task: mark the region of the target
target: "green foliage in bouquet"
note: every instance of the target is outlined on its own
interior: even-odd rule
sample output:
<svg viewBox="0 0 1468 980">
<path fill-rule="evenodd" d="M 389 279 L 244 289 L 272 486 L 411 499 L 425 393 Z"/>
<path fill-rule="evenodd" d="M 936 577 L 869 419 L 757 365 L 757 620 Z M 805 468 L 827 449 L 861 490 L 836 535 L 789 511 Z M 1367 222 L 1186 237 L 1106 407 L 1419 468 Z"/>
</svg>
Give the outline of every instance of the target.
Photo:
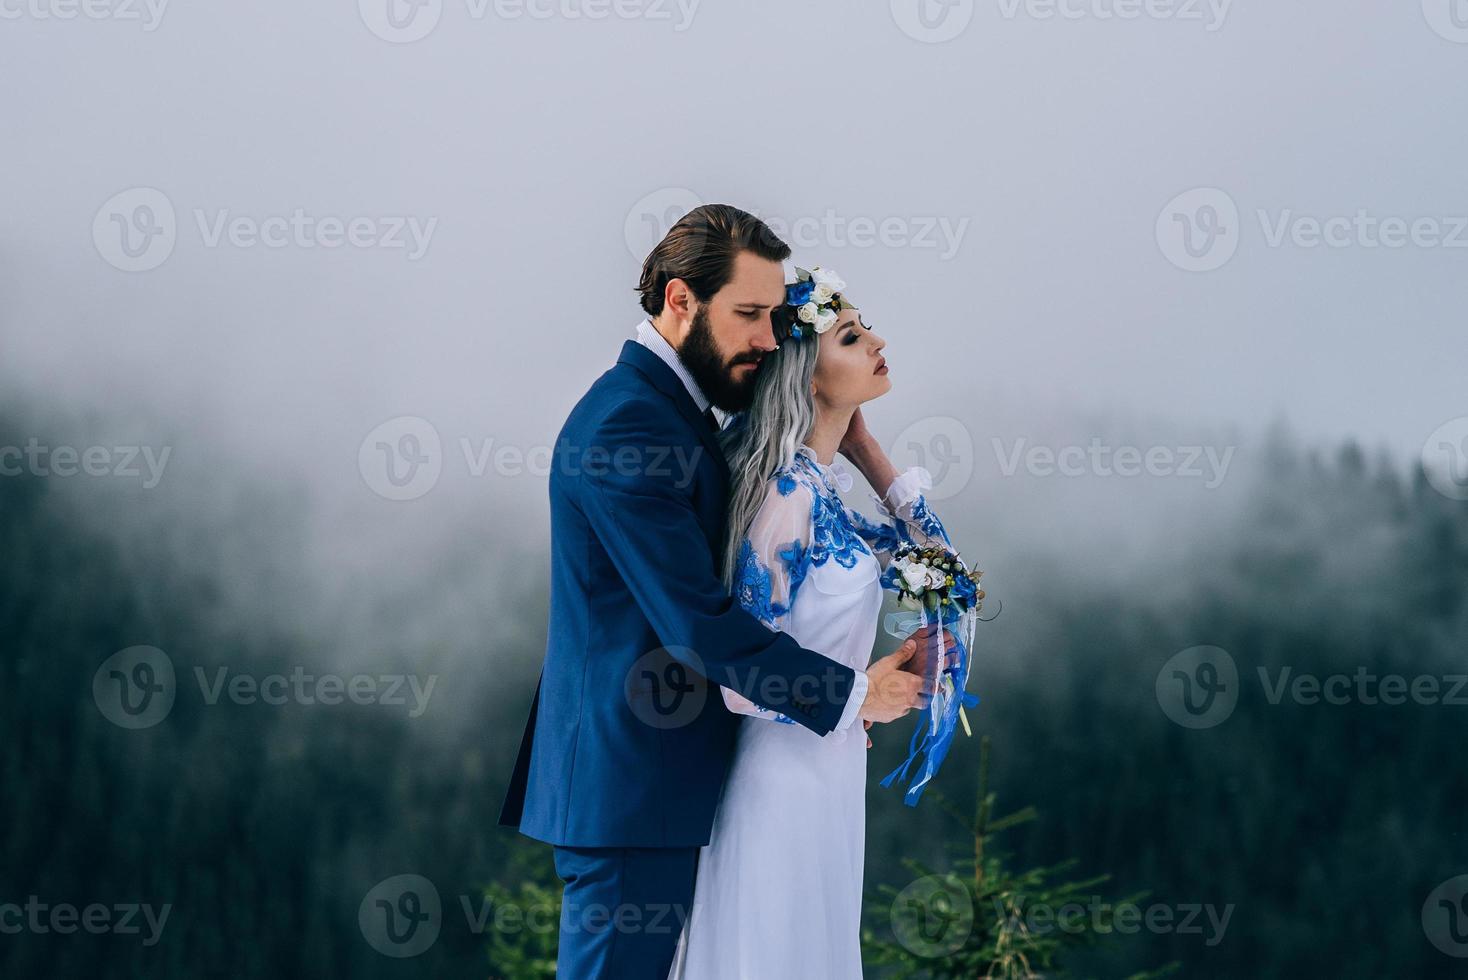
<svg viewBox="0 0 1468 980">
<path fill-rule="evenodd" d="M 878 921 L 891 922 L 881 935 L 869 928 L 862 929 L 864 959 L 869 966 L 890 968 L 884 975 L 894 978 L 1032 980 L 1071 976 L 1059 960 L 1067 950 L 1092 945 L 1114 935 L 1114 910 L 1117 905 L 1134 905 L 1145 892 L 1097 905 L 1094 889 L 1109 880 L 1109 875 L 1069 881 L 1057 880 L 1077 863 L 1072 859 L 1053 866 L 1012 873 L 1001 857 L 987 850 L 992 835 L 1037 818 L 1032 806 L 998 818 L 992 817 L 995 795 L 988 790 L 989 737 L 982 737 L 977 807 L 972 819 L 935 791 L 942 806 L 967 828 L 972 839 L 972 852 L 954 860 L 951 870 L 941 873 L 909 858 L 902 863 L 918 878 L 902 890 L 883 884 L 868 904 Z M 1059 929 L 1053 920 L 1032 929 L 1036 910 L 1078 909 L 1089 908 L 1093 915 Z M 1152 980 L 1175 973 L 1179 964 L 1173 963 L 1159 969 L 1135 973 L 1126 980 Z"/>
</svg>

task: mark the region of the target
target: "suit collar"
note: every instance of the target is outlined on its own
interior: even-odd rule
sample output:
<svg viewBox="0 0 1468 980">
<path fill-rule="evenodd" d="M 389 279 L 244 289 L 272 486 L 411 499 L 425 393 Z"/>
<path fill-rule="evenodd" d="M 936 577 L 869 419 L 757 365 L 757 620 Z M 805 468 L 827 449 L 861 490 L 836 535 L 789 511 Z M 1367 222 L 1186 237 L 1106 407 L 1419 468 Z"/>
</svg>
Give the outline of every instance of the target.
<svg viewBox="0 0 1468 980">
<path fill-rule="evenodd" d="M 636 370 L 658 390 L 668 397 L 698 434 L 703 443 L 720 465 L 724 465 L 723 452 L 718 443 L 715 431 L 709 424 L 680 378 L 657 354 L 638 341 L 629 339 L 625 341 L 618 359 L 618 364 L 626 364 Z"/>
</svg>

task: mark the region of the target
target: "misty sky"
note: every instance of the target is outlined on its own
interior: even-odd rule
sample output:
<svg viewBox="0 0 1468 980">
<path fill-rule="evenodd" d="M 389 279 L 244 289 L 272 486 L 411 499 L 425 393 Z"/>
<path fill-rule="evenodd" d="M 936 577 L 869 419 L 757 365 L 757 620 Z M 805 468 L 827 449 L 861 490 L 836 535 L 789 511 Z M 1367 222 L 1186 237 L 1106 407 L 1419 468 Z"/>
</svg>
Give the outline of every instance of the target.
<svg viewBox="0 0 1468 980">
<path fill-rule="evenodd" d="M 1276 417 L 1323 444 L 1351 436 L 1411 461 L 1437 426 L 1466 414 L 1468 248 L 1467 11 L 1436 3 L 1282 3 L 1097 0 L 880 5 L 568 0 L 537 4 L 448 0 L 208 6 L 96 0 L 78 17 L 65 0 L 0 0 L 0 76 L 5 80 L 0 312 L 6 385 L 42 405 L 166 419 L 207 439 L 212 454 L 363 498 L 358 449 L 376 425 L 403 415 L 428 420 L 442 439 L 445 487 L 464 475 L 463 447 L 544 445 L 641 317 L 632 290 L 642 255 L 670 218 L 698 201 L 729 201 L 769 218 L 793 245 L 797 263 L 836 267 L 869 321 L 886 336 L 896 390 L 869 412 L 886 439 L 934 414 L 955 417 L 973 444 L 975 478 L 996 476 L 1018 442 L 1105 440 L 1119 423 L 1145 448 L 1200 431 L 1255 432 Z M 520 481 L 538 501 L 544 483 Z"/>
</svg>

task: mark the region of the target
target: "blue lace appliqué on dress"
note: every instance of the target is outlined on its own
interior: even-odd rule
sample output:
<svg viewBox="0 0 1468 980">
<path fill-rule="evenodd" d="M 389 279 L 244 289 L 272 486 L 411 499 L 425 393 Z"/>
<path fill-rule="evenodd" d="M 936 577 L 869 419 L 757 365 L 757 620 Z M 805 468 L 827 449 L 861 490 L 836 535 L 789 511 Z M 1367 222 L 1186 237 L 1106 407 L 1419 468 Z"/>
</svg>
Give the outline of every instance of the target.
<svg viewBox="0 0 1468 980">
<path fill-rule="evenodd" d="M 788 606 L 773 600 L 771 575 L 754 550 L 750 541 L 747 537 L 743 542 L 737 559 L 735 595 L 740 606 L 771 628 L 775 628 L 780 618 L 788 614 Z"/>
<path fill-rule="evenodd" d="M 871 553 L 853 524 L 841 499 L 812 458 L 803 451 L 797 453 L 791 465 L 776 472 L 777 485 L 783 496 L 792 493 L 797 481 L 806 485 L 812 493 L 811 541 L 801 558 L 799 578 L 803 579 L 810 567 L 819 566 L 834 558 L 839 565 L 849 569 L 855 566 L 860 555 Z M 792 565 L 792 604 L 797 573 Z"/>
</svg>

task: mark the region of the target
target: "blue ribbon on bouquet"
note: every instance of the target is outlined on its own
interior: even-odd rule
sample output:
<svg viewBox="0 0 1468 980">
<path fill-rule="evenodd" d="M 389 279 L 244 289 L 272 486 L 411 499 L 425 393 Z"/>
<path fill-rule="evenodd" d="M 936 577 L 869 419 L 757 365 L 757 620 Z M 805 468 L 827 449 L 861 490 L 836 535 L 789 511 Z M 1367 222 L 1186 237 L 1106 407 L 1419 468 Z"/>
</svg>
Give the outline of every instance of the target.
<svg viewBox="0 0 1468 980">
<path fill-rule="evenodd" d="M 965 690 L 969 669 L 969 652 L 959 629 L 953 632 L 958 662 L 945 666 L 935 679 L 935 693 L 927 708 L 919 715 L 906 760 L 879 783 L 886 789 L 895 781 L 909 782 L 903 803 L 915 807 L 925 788 L 936 774 L 948 752 L 960 722 L 962 708 L 978 706 L 980 698 Z M 929 623 L 926 610 L 889 613 L 884 622 L 885 629 L 891 635 L 904 640 Z M 953 613 L 937 620 L 941 628 L 928 638 L 930 656 L 945 658 L 944 629 L 956 626 L 964 614 Z M 945 678 L 951 685 L 951 691 L 945 691 Z M 928 662 L 944 663 L 945 659 Z"/>
</svg>

